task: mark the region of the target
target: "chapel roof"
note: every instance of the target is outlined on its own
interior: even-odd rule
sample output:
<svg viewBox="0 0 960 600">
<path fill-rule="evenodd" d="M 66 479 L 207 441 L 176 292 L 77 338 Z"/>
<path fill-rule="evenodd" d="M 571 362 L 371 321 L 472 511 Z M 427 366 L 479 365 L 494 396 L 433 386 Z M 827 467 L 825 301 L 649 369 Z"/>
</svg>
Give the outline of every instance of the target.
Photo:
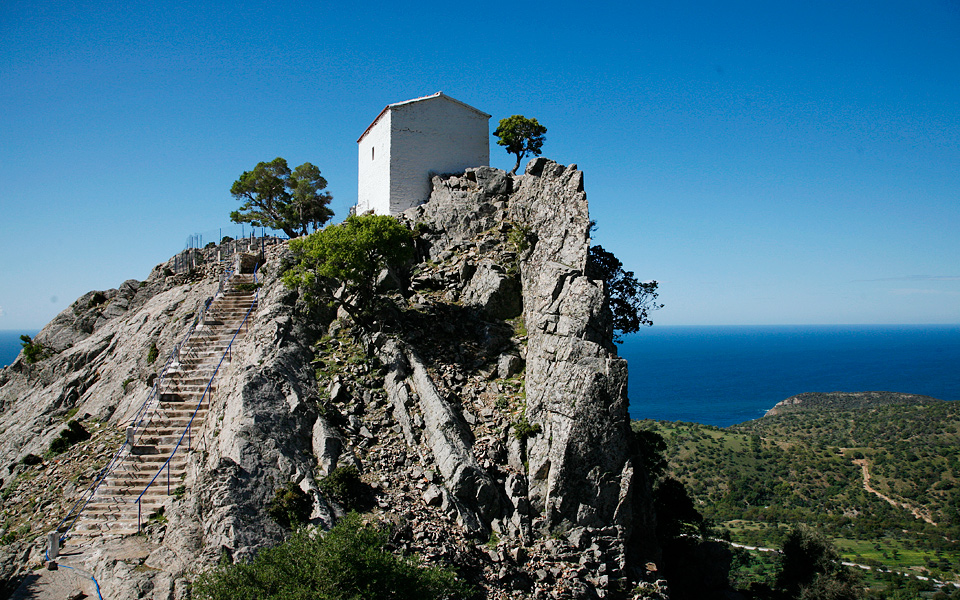
<svg viewBox="0 0 960 600">
<path fill-rule="evenodd" d="M 491 115 L 477 109 L 463 102 L 449 96 L 440 91 L 434 94 L 413 99 L 390 104 L 385 107 L 365 130 L 362 135 L 357 139 L 358 144 L 381 118 L 390 110 L 394 108 L 415 103 L 438 98 L 443 98 L 460 105 L 486 118 L 491 118 Z"/>
</svg>

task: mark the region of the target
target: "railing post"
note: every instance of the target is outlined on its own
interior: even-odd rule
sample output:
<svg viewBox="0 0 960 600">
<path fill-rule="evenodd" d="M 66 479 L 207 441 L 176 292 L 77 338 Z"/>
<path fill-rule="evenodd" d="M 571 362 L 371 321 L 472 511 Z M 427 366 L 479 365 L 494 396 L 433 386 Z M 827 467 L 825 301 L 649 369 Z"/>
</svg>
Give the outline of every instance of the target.
<svg viewBox="0 0 960 600">
<path fill-rule="evenodd" d="M 138 507 L 138 525 L 137 530 L 138 534 L 141 531 L 142 515 L 141 501 L 138 497 L 137 503 Z"/>
<path fill-rule="evenodd" d="M 47 559 L 50 561 L 56 561 L 59 554 L 60 546 L 60 540 L 59 533 L 55 530 L 48 533 L 47 538 Z"/>
</svg>

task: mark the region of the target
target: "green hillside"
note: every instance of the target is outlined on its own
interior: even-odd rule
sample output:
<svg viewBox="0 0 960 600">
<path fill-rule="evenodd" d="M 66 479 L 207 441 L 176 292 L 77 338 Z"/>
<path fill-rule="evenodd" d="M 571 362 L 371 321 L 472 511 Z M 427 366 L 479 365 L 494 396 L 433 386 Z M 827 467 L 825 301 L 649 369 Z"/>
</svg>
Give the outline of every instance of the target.
<svg viewBox="0 0 960 600">
<path fill-rule="evenodd" d="M 638 420 L 633 427 L 656 431 L 666 439 L 670 474 L 682 481 L 701 512 L 736 542 L 753 546 L 776 547 L 788 525 L 807 522 L 832 538 L 846 560 L 955 581 L 960 577 L 960 413 L 960 402 L 945 402 L 923 397 L 888 394 L 871 398 L 861 394 L 811 394 L 798 397 L 797 402 L 763 418 L 724 429 L 697 424 Z"/>
</svg>

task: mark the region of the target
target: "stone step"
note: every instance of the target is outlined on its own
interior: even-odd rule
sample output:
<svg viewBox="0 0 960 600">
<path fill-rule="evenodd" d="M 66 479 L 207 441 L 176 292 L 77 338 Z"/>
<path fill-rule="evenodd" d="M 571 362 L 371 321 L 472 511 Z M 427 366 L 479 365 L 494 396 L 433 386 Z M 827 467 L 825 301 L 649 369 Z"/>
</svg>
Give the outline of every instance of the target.
<svg viewBox="0 0 960 600">
<path fill-rule="evenodd" d="M 90 503 L 78 522 L 85 520 L 90 520 L 93 515 L 108 515 L 114 517 L 126 515 L 132 511 L 136 514 L 137 506 L 136 499 L 140 491 L 130 496 L 122 496 L 114 498 L 105 498 Z M 163 505 L 167 497 L 165 484 L 156 495 L 152 487 L 141 499 L 141 507 L 144 512 L 149 512 Z"/>
<path fill-rule="evenodd" d="M 141 464 L 155 462 L 157 456 L 169 456 L 176 446 L 178 440 L 182 437 L 181 450 L 185 451 L 190 433 L 183 435 L 181 430 L 171 435 L 160 435 L 152 436 L 146 435 L 138 440 L 141 444 L 137 451 L 130 454 L 129 457 L 131 461 L 137 464 Z M 158 442 L 151 444 L 147 442 Z M 162 438 L 168 438 L 166 441 Z"/>
<path fill-rule="evenodd" d="M 104 498 L 119 495 L 129 495 L 130 491 L 135 491 L 135 495 L 140 493 L 156 475 L 156 481 L 167 480 L 167 470 L 165 466 L 158 476 L 157 474 L 161 467 L 158 463 L 157 468 L 145 470 L 141 473 L 109 478 L 98 490 L 95 498 L 100 497 Z M 179 480 L 185 472 L 185 467 L 181 466 L 171 466 L 169 477 L 171 481 Z"/>
<path fill-rule="evenodd" d="M 166 416 L 159 410 L 153 417 L 149 426 L 147 427 L 152 427 L 156 423 L 165 428 L 170 427 L 179 427 L 182 429 L 186 427 L 190 420 L 189 414 L 177 416 Z"/>
<path fill-rule="evenodd" d="M 197 418 L 200 418 L 205 415 L 208 409 L 209 403 L 206 399 L 198 405 L 199 393 L 198 397 L 191 402 L 172 403 L 164 405 L 158 408 L 156 418 L 178 418 L 184 416 L 188 418 L 196 412 Z"/>
<path fill-rule="evenodd" d="M 128 485 L 116 486 L 111 486 L 104 490 L 99 492 L 93 497 L 92 502 L 105 504 L 120 499 L 125 499 L 133 503 L 143 492 L 143 498 L 153 498 L 157 503 L 167 496 L 167 479 L 165 471 L 154 482 L 148 490 L 147 486 L 153 478 L 146 478 L 140 481 L 132 482 Z M 182 484 L 183 474 L 171 473 L 169 486 L 171 492 Z"/>
<path fill-rule="evenodd" d="M 166 391 L 161 397 L 159 410 L 164 411 L 193 409 L 200 405 L 201 410 L 206 410 L 210 403 L 205 399 L 201 402 L 199 402 L 207 388 L 190 390 L 186 389 L 168 393 Z M 209 392 L 216 393 L 215 387 L 210 387 Z"/>
<path fill-rule="evenodd" d="M 161 394 L 160 401 L 162 405 L 182 406 L 188 404 L 195 404 L 205 392 L 210 392 L 215 393 L 217 389 L 216 385 L 209 385 L 209 381 L 202 383 L 185 383 L 173 386 L 165 386 L 163 393 Z"/>
<path fill-rule="evenodd" d="M 161 393 L 166 393 L 169 389 L 184 385 L 201 385 L 206 386 L 210 381 L 214 374 L 216 365 L 212 365 L 209 370 L 191 369 L 191 372 L 177 372 L 174 377 L 164 380 L 161 386 Z"/>
</svg>

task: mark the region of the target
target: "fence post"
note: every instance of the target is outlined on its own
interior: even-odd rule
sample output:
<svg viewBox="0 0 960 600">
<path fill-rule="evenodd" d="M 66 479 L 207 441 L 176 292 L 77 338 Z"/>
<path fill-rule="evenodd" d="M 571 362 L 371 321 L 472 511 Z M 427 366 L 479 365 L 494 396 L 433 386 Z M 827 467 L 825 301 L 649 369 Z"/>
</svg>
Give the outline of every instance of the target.
<svg viewBox="0 0 960 600">
<path fill-rule="evenodd" d="M 59 555 L 60 545 L 60 540 L 59 533 L 55 530 L 47 533 L 47 557 L 49 561 L 55 561 Z"/>
</svg>

